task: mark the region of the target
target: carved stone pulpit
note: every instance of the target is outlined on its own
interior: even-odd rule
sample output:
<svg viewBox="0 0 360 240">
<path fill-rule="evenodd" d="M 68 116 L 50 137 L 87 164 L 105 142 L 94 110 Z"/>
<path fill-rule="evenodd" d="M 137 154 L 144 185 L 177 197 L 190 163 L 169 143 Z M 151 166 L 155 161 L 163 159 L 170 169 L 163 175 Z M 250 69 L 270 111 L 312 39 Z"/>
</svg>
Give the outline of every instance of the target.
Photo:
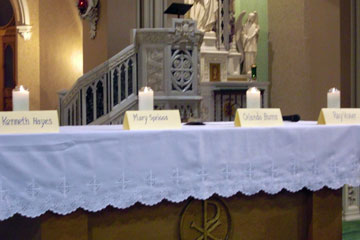
<svg viewBox="0 0 360 240">
<path fill-rule="evenodd" d="M 139 88 L 145 86 L 149 86 L 155 91 L 155 109 L 179 109 L 184 120 L 191 117 L 199 117 L 199 109 L 201 98 L 199 91 L 199 64 L 198 54 L 203 38 L 203 33 L 197 30 L 195 21 L 187 19 L 173 19 L 172 28 L 163 28 L 141 29 L 136 30 L 135 35 L 135 44 L 138 50 L 138 76 Z"/>
</svg>

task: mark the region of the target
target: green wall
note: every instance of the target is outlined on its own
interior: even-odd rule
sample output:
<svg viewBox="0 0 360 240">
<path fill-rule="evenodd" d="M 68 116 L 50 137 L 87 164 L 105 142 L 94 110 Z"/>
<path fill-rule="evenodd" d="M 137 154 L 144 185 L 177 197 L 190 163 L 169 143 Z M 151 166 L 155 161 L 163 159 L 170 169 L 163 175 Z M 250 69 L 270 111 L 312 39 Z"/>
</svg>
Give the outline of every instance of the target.
<svg viewBox="0 0 360 240">
<path fill-rule="evenodd" d="M 247 15 L 249 12 L 256 11 L 258 12 L 260 29 L 260 32 L 258 48 L 257 59 L 256 61 L 258 69 L 258 81 L 268 81 L 268 0 L 235 0 L 235 12 L 236 18 L 244 9 L 247 13 L 244 18 L 244 22 L 247 18 Z"/>
</svg>

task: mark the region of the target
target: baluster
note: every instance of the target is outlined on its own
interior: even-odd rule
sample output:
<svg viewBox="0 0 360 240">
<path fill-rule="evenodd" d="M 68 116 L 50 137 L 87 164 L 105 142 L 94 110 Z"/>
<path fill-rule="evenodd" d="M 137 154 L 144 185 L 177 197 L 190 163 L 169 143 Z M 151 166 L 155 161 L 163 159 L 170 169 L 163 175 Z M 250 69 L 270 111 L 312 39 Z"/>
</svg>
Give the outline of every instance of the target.
<svg viewBox="0 0 360 240">
<path fill-rule="evenodd" d="M 91 86 L 89 86 L 86 92 L 86 124 L 87 124 L 91 123 L 94 119 L 94 99 L 93 90 Z"/>
<path fill-rule="evenodd" d="M 70 115 L 71 117 L 70 112 L 70 108 L 68 108 L 67 115 L 67 125 L 71 125 L 71 122 Z"/>
<path fill-rule="evenodd" d="M 83 101 L 84 96 L 83 91 L 81 88 L 79 97 L 80 101 L 80 125 L 85 125 L 85 122 L 84 124 L 83 119 L 85 119 L 85 115 L 87 115 L 82 111 L 85 110 L 85 106 L 84 108 L 83 103 L 85 103 L 84 99 Z"/>
<path fill-rule="evenodd" d="M 93 87 L 92 86 L 93 90 L 92 92 L 93 102 L 93 121 L 96 120 L 96 113 L 97 107 L 96 92 L 96 86 L 94 86 L 94 83 L 92 83 Z"/>
<path fill-rule="evenodd" d="M 76 99 L 76 109 L 75 107 L 76 111 L 76 125 L 79 125 L 79 101 L 80 100 Z"/>
<path fill-rule="evenodd" d="M 126 76 L 124 63 L 121 67 L 120 84 L 121 85 L 120 96 L 121 96 L 120 101 L 121 102 L 125 99 L 126 95 L 125 96 L 126 92 Z"/>
<path fill-rule="evenodd" d="M 128 96 L 132 94 L 133 92 L 133 63 L 131 58 L 128 62 Z"/>
<path fill-rule="evenodd" d="M 104 89 L 102 80 L 99 80 L 96 86 L 96 119 L 99 118 L 104 115 Z"/>
<path fill-rule="evenodd" d="M 72 119 L 71 125 L 75 125 L 75 118 L 74 113 L 75 115 L 75 110 L 74 103 L 72 103 L 72 111 L 71 115 Z"/>
<path fill-rule="evenodd" d="M 113 106 L 117 105 L 119 102 L 119 67 L 117 67 L 114 69 L 113 76 Z"/>
<path fill-rule="evenodd" d="M 138 81 L 137 75 L 138 77 L 137 68 L 137 57 L 135 54 L 132 58 L 133 66 L 133 80 L 132 78 L 133 84 L 133 93 L 136 95 L 138 91 L 138 84 L 137 79 Z"/>
<path fill-rule="evenodd" d="M 113 89 L 114 101 L 114 105 L 117 105 L 119 102 L 120 89 L 119 84 L 120 86 L 119 81 L 120 78 L 119 75 L 120 77 L 119 73 L 120 75 L 119 67 L 116 67 L 114 71 L 114 82 Z"/>
<path fill-rule="evenodd" d="M 102 80 L 103 92 L 102 90 L 103 100 L 103 104 L 102 109 L 103 107 L 103 113 L 102 115 L 106 114 L 107 103 L 106 98 L 107 100 L 106 81 L 106 72 L 103 76 L 101 82 Z"/>
<path fill-rule="evenodd" d="M 110 112 L 111 111 L 110 109 L 111 105 L 110 101 L 111 97 L 111 88 L 109 83 L 110 81 L 110 77 L 108 76 L 112 76 L 108 74 L 111 74 L 111 69 L 110 71 L 106 73 L 105 77 L 106 85 L 106 109 L 105 107 L 106 111 L 106 114 Z"/>
<path fill-rule="evenodd" d="M 128 81 L 129 77 L 128 71 L 129 67 L 128 69 L 128 63 L 124 63 L 125 69 L 124 68 L 125 74 L 125 100 L 129 95 L 128 87 L 130 85 L 128 84 L 129 80 Z"/>
</svg>

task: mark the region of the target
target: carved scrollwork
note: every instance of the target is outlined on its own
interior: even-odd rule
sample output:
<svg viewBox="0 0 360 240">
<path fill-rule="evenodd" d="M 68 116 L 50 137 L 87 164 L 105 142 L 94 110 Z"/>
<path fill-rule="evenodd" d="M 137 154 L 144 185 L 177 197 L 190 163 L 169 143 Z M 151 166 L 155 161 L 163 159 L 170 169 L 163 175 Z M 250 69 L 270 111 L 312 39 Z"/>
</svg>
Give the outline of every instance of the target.
<svg viewBox="0 0 360 240">
<path fill-rule="evenodd" d="M 97 23 L 99 19 L 99 10 L 98 6 L 99 4 L 99 0 L 88 0 L 88 3 L 86 11 L 85 10 L 83 14 L 82 11 L 79 12 L 82 19 L 88 20 L 90 24 L 90 38 L 93 39 L 95 38 L 97 29 Z"/>
<path fill-rule="evenodd" d="M 162 110 L 166 109 L 166 107 L 165 103 L 155 103 L 154 108 L 156 110 Z"/>
<path fill-rule="evenodd" d="M 192 104 L 184 104 L 178 103 L 180 104 L 175 104 L 175 105 L 171 107 L 174 109 L 178 109 L 180 113 L 182 123 L 187 121 L 191 118 L 194 117 L 194 110 Z"/>
<path fill-rule="evenodd" d="M 193 45 L 196 41 L 196 38 L 195 33 L 196 29 L 195 22 L 190 20 L 184 20 L 180 22 L 175 22 L 175 35 L 173 41 L 173 43 L 178 44 L 187 44 L 192 43 Z"/>
<path fill-rule="evenodd" d="M 147 29 L 142 29 L 137 31 L 136 36 L 136 41 L 135 41 L 137 45 L 145 42 L 148 44 L 168 44 L 174 47 L 178 45 L 188 48 L 201 45 L 204 35 L 205 34 L 197 30 L 195 21 L 187 19 L 174 19 L 173 25 L 173 29 L 166 31 L 154 31 Z"/>
<path fill-rule="evenodd" d="M 18 33 L 25 39 L 23 40 L 29 40 L 31 38 L 32 34 L 32 26 L 28 25 L 18 25 L 16 28 Z"/>
<path fill-rule="evenodd" d="M 171 59 L 171 74 L 172 86 L 172 90 L 183 92 L 191 91 L 192 89 L 193 80 L 194 76 L 193 72 L 192 51 L 186 50 L 173 50 L 172 56 Z"/>
<path fill-rule="evenodd" d="M 159 48 L 151 48 L 147 49 L 147 61 L 148 77 L 147 75 L 148 81 L 148 85 L 155 91 L 164 91 L 163 78 L 163 64 L 164 54 L 163 49 Z"/>
</svg>

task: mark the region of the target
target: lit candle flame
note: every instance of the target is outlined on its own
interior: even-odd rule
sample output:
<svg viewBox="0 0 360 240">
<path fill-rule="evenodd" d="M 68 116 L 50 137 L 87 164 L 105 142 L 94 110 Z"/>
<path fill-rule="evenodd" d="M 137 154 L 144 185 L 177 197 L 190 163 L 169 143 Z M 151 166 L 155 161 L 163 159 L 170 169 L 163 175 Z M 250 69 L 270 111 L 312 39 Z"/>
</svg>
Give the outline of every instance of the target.
<svg viewBox="0 0 360 240">
<path fill-rule="evenodd" d="M 151 88 L 149 87 L 144 87 L 143 90 L 143 92 L 153 92 Z"/>
<path fill-rule="evenodd" d="M 252 93 L 256 93 L 259 92 L 258 88 L 254 87 L 252 87 L 247 90 Z"/>
<path fill-rule="evenodd" d="M 329 93 L 333 93 L 340 92 L 337 88 L 331 88 L 329 91 Z"/>
</svg>

